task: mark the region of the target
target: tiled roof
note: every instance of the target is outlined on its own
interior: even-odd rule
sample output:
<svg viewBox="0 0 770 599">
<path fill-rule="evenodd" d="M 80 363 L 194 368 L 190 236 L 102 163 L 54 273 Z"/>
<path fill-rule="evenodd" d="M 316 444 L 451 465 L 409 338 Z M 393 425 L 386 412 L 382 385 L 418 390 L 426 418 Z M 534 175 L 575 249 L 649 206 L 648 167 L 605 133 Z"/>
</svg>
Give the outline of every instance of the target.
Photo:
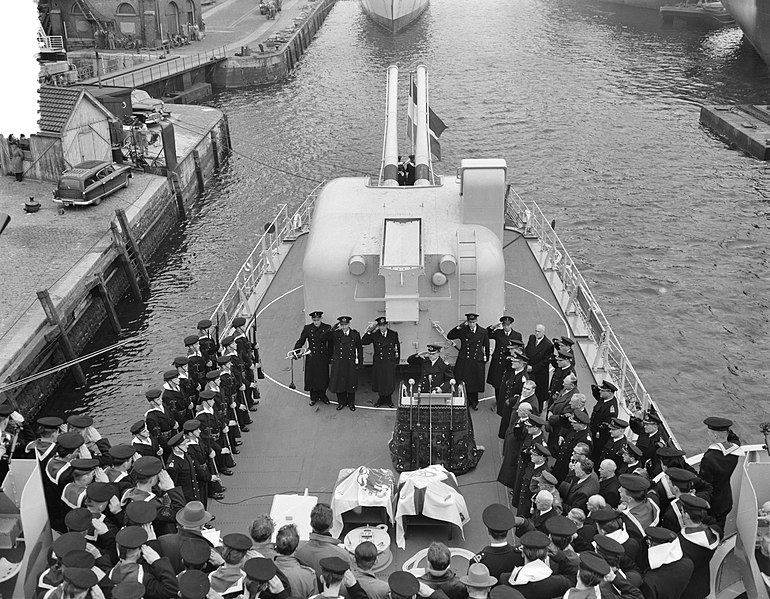
<svg viewBox="0 0 770 599">
<path fill-rule="evenodd" d="M 78 88 L 73 88 L 49 86 L 43 86 L 40 90 L 39 97 L 40 117 L 38 121 L 39 125 L 41 131 L 57 133 L 61 133 L 65 125 L 72 113 L 78 100 L 82 93 L 82 90 Z"/>
</svg>

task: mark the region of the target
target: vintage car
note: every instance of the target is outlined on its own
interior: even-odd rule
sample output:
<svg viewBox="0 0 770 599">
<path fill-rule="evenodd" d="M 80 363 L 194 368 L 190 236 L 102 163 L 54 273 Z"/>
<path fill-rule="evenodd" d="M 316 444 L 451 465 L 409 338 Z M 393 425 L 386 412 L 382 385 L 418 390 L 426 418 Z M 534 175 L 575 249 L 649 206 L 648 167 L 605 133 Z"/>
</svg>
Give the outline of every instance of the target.
<svg viewBox="0 0 770 599">
<path fill-rule="evenodd" d="M 164 104 L 161 100 L 151 97 L 145 90 L 135 89 L 131 93 L 131 99 L 133 115 L 136 119 L 149 126 L 160 123 L 164 115 Z"/>
<path fill-rule="evenodd" d="M 101 200 L 121 188 L 127 187 L 131 176 L 131 167 L 106 161 L 97 161 L 93 160 L 81 163 L 63 172 L 57 187 L 53 192 L 55 202 L 68 206 L 85 205 L 99 205 Z"/>
</svg>

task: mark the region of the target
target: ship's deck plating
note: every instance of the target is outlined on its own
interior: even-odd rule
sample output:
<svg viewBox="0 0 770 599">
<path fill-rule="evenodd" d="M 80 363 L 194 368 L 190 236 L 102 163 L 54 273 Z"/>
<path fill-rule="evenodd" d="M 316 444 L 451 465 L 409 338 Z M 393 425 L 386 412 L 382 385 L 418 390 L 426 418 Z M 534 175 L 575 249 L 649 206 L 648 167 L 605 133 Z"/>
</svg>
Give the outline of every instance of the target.
<svg viewBox="0 0 770 599">
<path fill-rule="evenodd" d="M 259 304 L 257 324 L 262 362 L 267 379 L 260 381 L 261 403 L 250 432 L 244 434 L 235 476 L 222 478 L 228 489 L 224 502 L 211 502 L 209 509 L 217 516 L 216 525 L 223 533 L 246 532 L 255 515 L 269 512 L 274 494 L 308 492 L 329 503 L 339 469 L 363 465 L 393 469 L 388 444 L 393 429 L 395 414 L 393 410 L 372 408 L 376 398 L 365 383 L 357 394 L 357 412 L 336 411 L 334 405 L 309 407 L 303 388 L 302 361 L 294 362 L 294 378 L 297 390 L 289 389 L 291 363 L 283 357 L 293 346 L 306 320 L 302 303 L 302 260 L 308 236 L 301 236 L 296 240 Z M 506 312 L 515 317 L 514 327 L 526 338 L 538 323 L 544 323 L 549 338 L 569 334 L 563 314 L 525 239 L 518 232 L 506 231 L 504 241 L 506 264 Z M 495 481 L 501 462 L 497 434 L 500 419 L 495 413 L 493 399 L 487 399 L 472 415 L 477 443 L 487 448 L 476 470 L 457 478 L 472 518 L 464 527 L 464 541 L 456 531 L 449 545 L 477 550 L 488 543 L 481 517 L 482 508 L 493 502 L 508 503 L 507 489 Z M 400 568 L 403 562 L 435 538 L 447 542 L 441 529 L 410 529 L 405 550 L 396 550 L 389 571 Z M 580 390 L 587 395 L 591 405 L 590 385 L 595 380 L 582 354 L 577 352 L 577 371 Z M 333 322 L 337 314 L 325 314 L 325 322 Z M 402 346 L 402 354 L 407 355 L 415 350 Z M 363 328 L 362 323 L 353 322 L 354 328 Z M 488 385 L 486 397 L 494 397 Z"/>
</svg>

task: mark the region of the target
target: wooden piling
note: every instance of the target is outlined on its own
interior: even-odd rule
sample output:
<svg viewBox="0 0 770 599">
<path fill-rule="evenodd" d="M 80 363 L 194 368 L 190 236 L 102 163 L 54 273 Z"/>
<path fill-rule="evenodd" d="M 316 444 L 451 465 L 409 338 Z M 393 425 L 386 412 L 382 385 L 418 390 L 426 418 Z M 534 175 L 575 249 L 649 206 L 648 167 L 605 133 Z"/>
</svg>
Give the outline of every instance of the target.
<svg viewBox="0 0 770 599">
<path fill-rule="evenodd" d="M 110 224 L 114 242 L 119 254 L 119 258 L 127 277 L 134 298 L 137 302 L 142 300 L 142 294 L 137 277 L 121 236 L 116 223 L 113 220 Z"/>
<path fill-rule="evenodd" d="M 114 304 L 111 299 L 104 279 L 102 273 L 96 273 L 94 277 L 96 281 L 96 288 L 105 307 L 107 318 L 114 332 L 118 335 L 121 331 L 121 327 Z"/>
<path fill-rule="evenodd" d="M 128 244 L 134 255 L 140 275 L 149 289 L 150 286 L 150 279 L 149 274 L 144 263 L 143 257 L 140 250 L 127 219 L 125 212 L 122 208 L 116 209 L 116 214 Z"/>
<path fill-rule="evenodd" d="M 194 165 L 198 189 L 198 193 L 203 193 L 204 189 L 204 181 L 200 157 L 198 150 L 194 148 L 193 153 Z"/>
<path fill-rule="evenodd" d="M 218 145 L 214 131 L 212 130 L 210 133 L 210 138 L 212 146 L 212 151 L 214 162 L 215 168 L 217 171 L 220 167 L 220 160 L 218 148 Z"/>
<path fill-rule="evenodd" d="M 43 308 L 49 323 L 55 326 L 59 329 L 59 342 L 66 361 L 74 361 L 77 357 L 66 330 L 50 297 L 48 290 L 46 289 L 37 292 L 37 296 Z M 87 383 L 84 374 L 80 365 L 77 363 L 70 366 L 70 370 L 78 386 L 83 386 Z"/>
</svg>

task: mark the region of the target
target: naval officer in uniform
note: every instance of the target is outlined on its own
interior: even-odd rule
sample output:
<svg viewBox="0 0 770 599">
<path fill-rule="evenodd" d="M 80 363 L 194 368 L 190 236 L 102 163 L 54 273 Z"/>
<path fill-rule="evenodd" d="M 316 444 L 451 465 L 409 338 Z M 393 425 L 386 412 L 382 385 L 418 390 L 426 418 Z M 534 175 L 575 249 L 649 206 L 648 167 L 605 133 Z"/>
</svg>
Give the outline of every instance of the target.
<svg viewBox="0 0 770 599">
<path fill-rule="evenodd" d="M 372 388 L 379 396 L 375 407 L 387 406 L 393 409 L 392 394 L 396 387 L 396 368 L 400 361 L 400 341 L 397 332 L 389 329 L 387 318 L 378 316 L 373 327 L 368 328 L 361 340 L 362 345 L 373 344 L 374 351 L 373 356 L 372 381 Z"/>
<path fill-rule="evenodd" d="M 514 341 L 522 341 L 522 337 L 520 333 L 512 328 L 514 317 L 508 315 L 504 315 L 499 319 L 501 323 L 494 327 L 487 327 L 488 336 L 490 340 L 494 340 L 495 344 L 491 359 L 486 381 L 489 384 L 495 389 L 495 393 L 497 404 L 497 413 L 501 416 L 502 396 L 503 392 L 501 387 L 507 369 L 507 358 L 509 354 L 508 346 Z"/>
<path fill-rule="evenodd" d="M 443 360 L 440 355 L 441 346 L 437 344 L 427 344 L 427 352 L 416 353 L 407 358 L 407 362 L 412 366 L 419 366 L 420 370 L 419 388 L 419 392 L 424 393 L 430 393 L 432 390 L 438 392 L 448 392 L 451 388 L 451 382 L 453 378 L 452 367 Z"/>
<path fill-rule="evenodd" d="M 331 330 L 331 326 L 322 322 L 323 311 L 312 311 L 310 315 L 312 322 L 303 327 L 300 337 L 294 345 L 294 350 L 299 350 L 307 343 L 308 352 L 305 357 L 304 384 L 304 390 L 310 392 L 310 407 L 320 401 L 325 404 L 329 404 L 329 400 L 326 395 L 326 390 L 329 384 L 329 343 L 322 337 Z"/>
<path fill-rule="evenodd" d="M 490 350 L 489 336 L 486 329 L 477 325 L 478 314 L 472 313 L 466 313 L 466 320 L 449 331 L 446 337 L 450 340 L 461 339 L 461 345 L 454 368 L 455 376 L 458 382 L 464 382 L 469 405 L 474 410 L 478 410 L 478 393 L 484 391 L 485 385 L 485 364 L 489 360 Z"/>
<path fill-rule="evenodd" d="M 323 334 L 322 339 L 331 345 L 330 391 L 337 394 L 338 402 L 337 410 L 342 410 L 346 405 L 351 411 L 355 411 L 355 394 L 358 384 L 358 371 L 363 362 L 363 353 L 360 333 L 350 327 L 351 316 L 340 316 L 332 329 Z"/>
</svg>

